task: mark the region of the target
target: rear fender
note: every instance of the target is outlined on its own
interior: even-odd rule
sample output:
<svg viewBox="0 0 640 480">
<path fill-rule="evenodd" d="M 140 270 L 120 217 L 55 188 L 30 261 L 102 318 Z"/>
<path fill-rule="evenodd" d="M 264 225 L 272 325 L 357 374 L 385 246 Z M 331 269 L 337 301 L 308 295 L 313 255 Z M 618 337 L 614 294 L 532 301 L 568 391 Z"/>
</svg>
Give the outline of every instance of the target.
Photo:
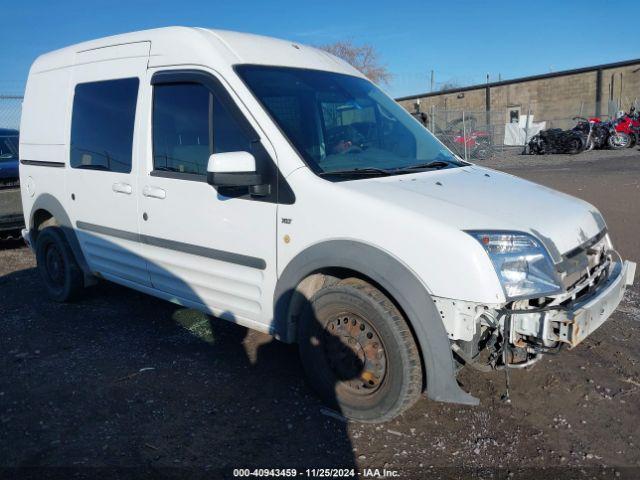
<svg viewBox="0 0 640 480">
<path fill-rule="evenodd" d="M 69 244 L 77 262 L 85 275 L 85 281 L 92 277 L 92 275 L 83 253 L 75 231 L 69 217 L 61 203 L 55 197 L 50 194 L 44 193 L 37 197 L 33 204 L 29 217 L 29 223 L 28 227 L 29 235 L 33 250 L 35 248 L 38 234 L 35 222 L 35 214 L 40 210 L 44 210 L 50 213 L 55 220 L 55 224 L 61 228 Z"/>
</svg>

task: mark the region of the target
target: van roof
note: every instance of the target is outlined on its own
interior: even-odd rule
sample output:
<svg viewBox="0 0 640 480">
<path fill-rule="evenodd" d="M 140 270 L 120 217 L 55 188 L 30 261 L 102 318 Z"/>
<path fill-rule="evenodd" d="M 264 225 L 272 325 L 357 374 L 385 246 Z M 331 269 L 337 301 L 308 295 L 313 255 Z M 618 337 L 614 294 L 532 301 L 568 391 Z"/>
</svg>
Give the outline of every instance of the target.
<svg viewBox="0 0 640 480">
<path fill-rule="evenodd" d="M 153 67 L 180 64 L 198 64 L 222 69 L 237 64 L 250 64 L 273 65 L 324 70 L 360 76 L 359 72 L 346 62 L 322 50 L 294 42 L 253 34 L 203 28 L 175 26 L 127 33 L 84 42 L 47 53 L 37 58 L 32 67 L 31 74 L 76 65 L 78 54 L 113 46 L 144 42 L 150 42 L 149 66 Z"/>
</svg>

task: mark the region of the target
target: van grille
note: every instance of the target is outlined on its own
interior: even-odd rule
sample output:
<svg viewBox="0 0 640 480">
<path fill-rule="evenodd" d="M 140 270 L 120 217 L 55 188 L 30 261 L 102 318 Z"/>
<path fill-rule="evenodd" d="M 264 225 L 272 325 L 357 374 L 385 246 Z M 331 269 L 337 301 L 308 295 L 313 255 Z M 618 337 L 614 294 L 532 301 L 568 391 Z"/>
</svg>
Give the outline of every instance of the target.
<svg viewBox="0 0 640 480">
<path fill-rule="evenodd" d="M 608 245 L 605 228 L 601 232 L 580 246 L 564 254 L 562 262 L 558 266 L 558 270 L 560 274 L 563 286 L 566 291 L 571 291 L 577 284 L 593 275 L 604 264 L 608 261 L 607 249 Z"/>
</svg>

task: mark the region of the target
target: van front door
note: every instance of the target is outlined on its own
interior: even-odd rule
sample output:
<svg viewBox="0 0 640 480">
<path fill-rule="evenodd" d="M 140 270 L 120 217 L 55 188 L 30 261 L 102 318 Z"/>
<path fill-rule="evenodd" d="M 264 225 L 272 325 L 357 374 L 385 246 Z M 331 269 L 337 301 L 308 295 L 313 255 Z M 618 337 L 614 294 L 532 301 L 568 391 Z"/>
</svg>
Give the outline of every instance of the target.
<svg viewBox="0 0 640 480">
<path fill-rule="evenodd" d="M 180 303 L 201 308 L 217 316 L 266 332 L 272 317 L 272 294 L 276 280 L 276 219 L 277 211 L 275 181 L 277 170 L 261 139 L 229 93 L 214 75 L 202 72 L 174 70 L 149 74 L 149 84 L 153 91 L 149 107 L 151 129 L 146 173 L 141 171 L 139 189 L 140 193 L 141 233 L 145 243 L 151 282 L 153 287 L 167 294 Z M 259 197 L 250 196 L 248 189 L 216 189 L 206 182 L 207 162 L 212 153 L 248 151 L 256 158 L 257 167 L 272 190 Z"/>
<path fill-rule="evenodd" d="M 137 173 L 135 149 L 136 115 L 141 82 L 146 72 L 150 43 L 140 42 L 78 52 L 73 71 L 74 87 L 71 118 L 70 145 L 70 167 L 67 174 L 67 196 L 70 216 L 76 229 L 89 267 L 107 278 L 122 283 L 150 285 L 139 236 L 138 219 Z"/>
</svg>

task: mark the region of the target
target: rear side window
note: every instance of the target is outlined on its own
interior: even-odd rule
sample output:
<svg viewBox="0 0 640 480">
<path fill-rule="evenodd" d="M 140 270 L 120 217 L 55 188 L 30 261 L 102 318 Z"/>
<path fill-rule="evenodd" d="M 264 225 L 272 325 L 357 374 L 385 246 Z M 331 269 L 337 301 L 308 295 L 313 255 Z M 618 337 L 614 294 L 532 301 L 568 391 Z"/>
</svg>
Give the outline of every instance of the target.
<svg viewBox="0 0 640 480">
<path fill-rule="evenodd" d="M 240 151 L 251 151 L 251 142 L 216 96 L 205 86 L 197 83 L 179 83 L 177 84 L 162 84 L 154 86 L 153 109 L 153 142 L 154 170 L 205 175 L 209 157 L 213 153 Z"/>
<path fill-rule="evenodd" d="M 71 167 L 125 173 L 131 172 L 134 124 L 139 81 L 136 77 L 115 80 L 78 84 L 75 89 L 71 129 Z"/>
</svg>

